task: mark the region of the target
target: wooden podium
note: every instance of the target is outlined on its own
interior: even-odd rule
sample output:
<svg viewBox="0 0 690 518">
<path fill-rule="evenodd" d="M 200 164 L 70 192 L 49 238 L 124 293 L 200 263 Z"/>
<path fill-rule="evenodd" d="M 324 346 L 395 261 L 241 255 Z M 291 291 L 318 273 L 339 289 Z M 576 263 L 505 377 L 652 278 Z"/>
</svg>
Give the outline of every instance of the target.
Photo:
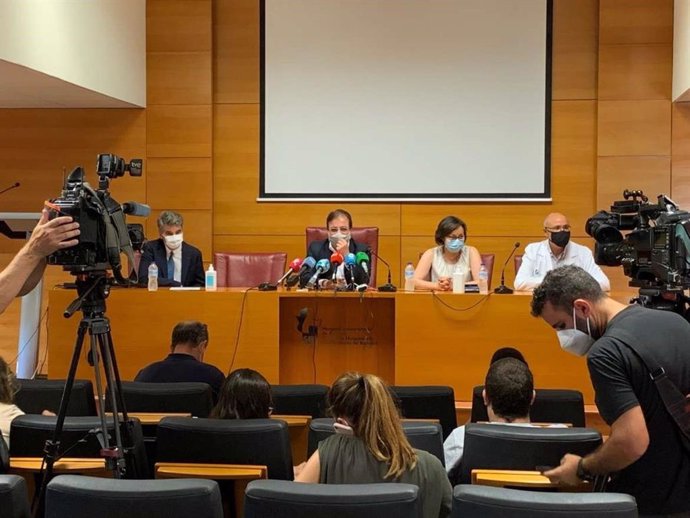
<svg viewBox="0 0 690 518">
<path fill-rule="evenodd" d="M 233 288 L 220 289 L 215 292 L 130 289 L 113 288 L 106 304 L 122 380 L 132 380 L 141 368 L 169 354 L 171 329 L 181 320 L 197 319 L 208 324 L 210 339 L 204 361 L 214 364 L 227 374 L 232 368 L 249 367 L 258 370 L 272 383 L 321 383 L 329 385 L 343 371 L 354 370 L 378 374 L 392 385 L 452 385 L 458 401 L 471 401 L 473 387 L 482 384 L 493 352 L 499 347 L 514 346 L 523 352 L 535 376 L 535 383 L 542 388 L 573 388 L 583 392 L 586 403 L 593 404 L 593 392 L 584 359 L 567 354 L 560 349 L 555 331 L 540 319 L 533 318 L 529 312 L 530 296 L 523 294 L 484 297 L 477 294 L 386 293 L 262 292 Z M 62 311 L 76 295 L 74 290 L 52 289 L 49 295 L 48 337 L 50 378 L 65 378 L 73 348 L 79 318 L 63 319 Z M 90 379 L 93 371 L 81 361 L 76 377 Z M 298 318 L 306 311 L 301 333 L 297 330 Z M 316 329 L 316 335 L 309 335 L 310 325 Z"/>
</svg>

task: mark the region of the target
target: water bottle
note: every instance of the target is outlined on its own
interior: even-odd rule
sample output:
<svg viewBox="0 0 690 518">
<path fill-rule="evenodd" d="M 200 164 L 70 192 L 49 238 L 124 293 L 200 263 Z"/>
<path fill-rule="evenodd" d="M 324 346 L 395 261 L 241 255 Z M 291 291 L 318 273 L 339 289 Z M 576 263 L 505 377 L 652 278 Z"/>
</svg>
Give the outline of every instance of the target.
<svg viewBox="0 0 690 518">
<path fill-rule="evenodd" d="M 488 294 L 488 271 L 483 263 L 482 263 L 480 268 L 478 281 L 479 291 L 480 294 Z"/>
<path fill-rule="evenodd" d="M 152 262 L 148 268 L 148 291 L 157 291 L 158 287 L 158 268 L 155 262 Z"/>
<path fill-rule="evenodd" d="M 415 269 L 412 262 L 408 262 L 404 270 L 405 283 L 404 287 L 404 291 L 408 291 L 410 292 L 414 291 L 415 287 L 414 280 L 414 273 Z"/>
<path fill-rule="evenodd" d="M 217 288 L 217 273 L 214 269 L 212 264 L 210 264 L 208 269 L 205 274 L 205 291 L 215 291 Z"/>
<path fill-rule="evenodd" d="M 452 275 L 452 289 L 453 293 L 465 293 L 465 271 L 459 266 L 461 265 L 456 265 Z"/>
</svg>

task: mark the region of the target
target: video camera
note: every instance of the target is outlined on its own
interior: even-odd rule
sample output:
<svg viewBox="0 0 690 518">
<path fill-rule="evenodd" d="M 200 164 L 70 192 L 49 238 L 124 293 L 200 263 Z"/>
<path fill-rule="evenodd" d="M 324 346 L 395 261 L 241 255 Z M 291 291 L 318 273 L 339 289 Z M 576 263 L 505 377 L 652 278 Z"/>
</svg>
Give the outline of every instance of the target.
<svg viewBox="0 0 690 518">
<path fill-rule="evenodd" d="M 682 299 L 683 291 L 690 287 L 690 213 L 681 209 L 666 195 L 659 195 L 656 204 L 650 203 L 641 190 L 625 190 L 623 194 L 624 200 L 614 202 L 610 212 L 601 211 L 587 220 L 585 231 L 596 240 L 594 256 L 596 264 L 611 266 L 623 266 L 625 275 L 631 278 L 629 285 L 640 288 L 643 305 L 665 305 L 660 299 L 672 300 L 668 293 L 676 293 L 678 302 Z M 630 231 L 625 237 L 620 231 Z M 659 309 L 677 309 L 672 306 Z M 655 303 L 653 297 L 660 297 Z"/>
<path fill-rule="evenodd" d="M 130 284 L 121 273 L 122 268 L 120 254 L 124 251 L 133 265 L 133 240 L 140 248 L 144 238 L 142 225 L 127 225 L 125 221 L 125 213 L 146 217 L 151 212 L 148 206 L 133 202 L 128 202 L 121 205 L 111 197 L 108 190 L 110 179 L 120 177 L 129 172 L 131 176 L 138 177 L 142 175 L 142 159 L 133 159 L 127 164 L 123 159 L 111 154 L 99 154 L 97 161 L 98 189 L 93 189 L 85 179 L 85 173 L 83 167 L 76 167 L 67 177 L 60 197 L 46 203 L 52 218 L 62 215 L 71 216 L 80 226 L 79 244 L 63 250 L 59 250 L 48 256 L 48 264 L 60 265 L 75 275 L 112 269 L 115 282 L 121 284 Z"/>
</svg>

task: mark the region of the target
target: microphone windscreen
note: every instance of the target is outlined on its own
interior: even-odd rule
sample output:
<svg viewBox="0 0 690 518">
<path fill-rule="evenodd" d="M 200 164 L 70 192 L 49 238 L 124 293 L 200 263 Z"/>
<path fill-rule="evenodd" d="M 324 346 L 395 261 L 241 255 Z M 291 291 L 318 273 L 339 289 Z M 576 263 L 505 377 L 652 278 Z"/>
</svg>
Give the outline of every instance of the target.
<svg viewBox="0 0 690 518">
<path fill-rule="evenodd" d="M 289 269 L 295 272 L 299 271 L 300 268 L 302 264 L 302 260 L 299 258 L 295 258 L 289 265 Z"/>
<path fill-rule="evenodd" d="M 151 210 L 149 206 L 145 204 L 134 202 L 126 202 L 122 204 L 122 209 L 125 214 L 142 217 L 149 217 Z"/>
<path fill-rule="evenodd" d="M 331 264 L 335 265 L 339 265 L 343 263 L 343 258 L 341 254 L 336 252 L 331 255 L 330 260 Z"/>
<path fill-rule="evenodd" d="M 520 246 L 520 242 L 518 241 L 517 243 L 516 241 L 514 247 L 517 248 L 521 247 Z"/>
<path fill-rule="evenodd" d="M 348 265 L 355 265 L 356 263 L 356 257 L 354 253 L 348 253 L 345 258 L 345 264 Z"/>
<path fill-rule="evenodd" d="M 303 269 L 307 269 L 314 268 L 316 264 L 316 260 L 313 257 L 309 256 L 303 260 L 301 267 Z"/>
<path fill-rule="evenodd" d="M 369 262 L 370 260 L 369 256 L 364 252 L 358 252 L 356 255 L 356 260 L 357 264 L 361 264 L 363 262 Z"/>
<path fill-rule="evenodd" d="M 322 273 L 328 271 L 330 268 L 330 263 L 328 259 L 320 259 L 316 264 L 316 270 L 321 272 Z"/>
</svg>

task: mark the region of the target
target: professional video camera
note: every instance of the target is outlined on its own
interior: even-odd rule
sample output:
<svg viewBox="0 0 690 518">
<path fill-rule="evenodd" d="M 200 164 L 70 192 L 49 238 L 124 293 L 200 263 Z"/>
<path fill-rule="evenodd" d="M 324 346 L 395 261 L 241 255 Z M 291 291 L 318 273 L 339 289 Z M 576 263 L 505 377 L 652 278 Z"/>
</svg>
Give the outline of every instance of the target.
<svg viewBox="0 0 690 518">
<path fill-rule="evenodd" d="M 690 287 L 690 213 L 681 209 L 666 195 L 659 195 L 656 204 L 650 204 L 641 190 L 625 190 L 623 194 L 624 200 L 614 202 L 610 212 L 600 211 L 587 221 L 585 231 L 596 240 L 594 257 L 597 264 L 609 266 L 623 266 L 625 275 L 631 278 L 629 285 L 640 288 L 640 297 L 637 301 L 645 306 L 676 311 L 685 315 L 687 299 L 684 295 L 684 290 Z M 630 231 L 625 237 L 621 231 Z"/>
<path fill-rule="evenodd" d="M 120 253 L 124 251 L 133 265 L 133 240 L 140 247 L 143 240 L 143 226 L 134 224 L 129 226 L 125 222 L 125 213 L 146 217 L 151 212 L 148 206 L 133 202 L 128 202 L 121 205 L 111 197 L 108 190 L 110 179 L 120 177 L 129 172 L 131 176 L 142 176 L 142 159 L 134 159 L 127 163 L 122 159 L 112 154 L 99 154 L 97 161 L 98 189 L 93 189 L 85 179 L 85 173 L 82 167 L 75 168 L 67 177 L 60 197 L 45 203 L 51 212 L 51 217 L 62 215 L 71 216 L 80 226 L 79 243 L 73 247 L 55 252 L 48 257 L 48 264 L 60 265 L 75 275 L 112 269 L 115 283 L 128 284 L 121 271 L 122 267 Z"/>
</svg>

